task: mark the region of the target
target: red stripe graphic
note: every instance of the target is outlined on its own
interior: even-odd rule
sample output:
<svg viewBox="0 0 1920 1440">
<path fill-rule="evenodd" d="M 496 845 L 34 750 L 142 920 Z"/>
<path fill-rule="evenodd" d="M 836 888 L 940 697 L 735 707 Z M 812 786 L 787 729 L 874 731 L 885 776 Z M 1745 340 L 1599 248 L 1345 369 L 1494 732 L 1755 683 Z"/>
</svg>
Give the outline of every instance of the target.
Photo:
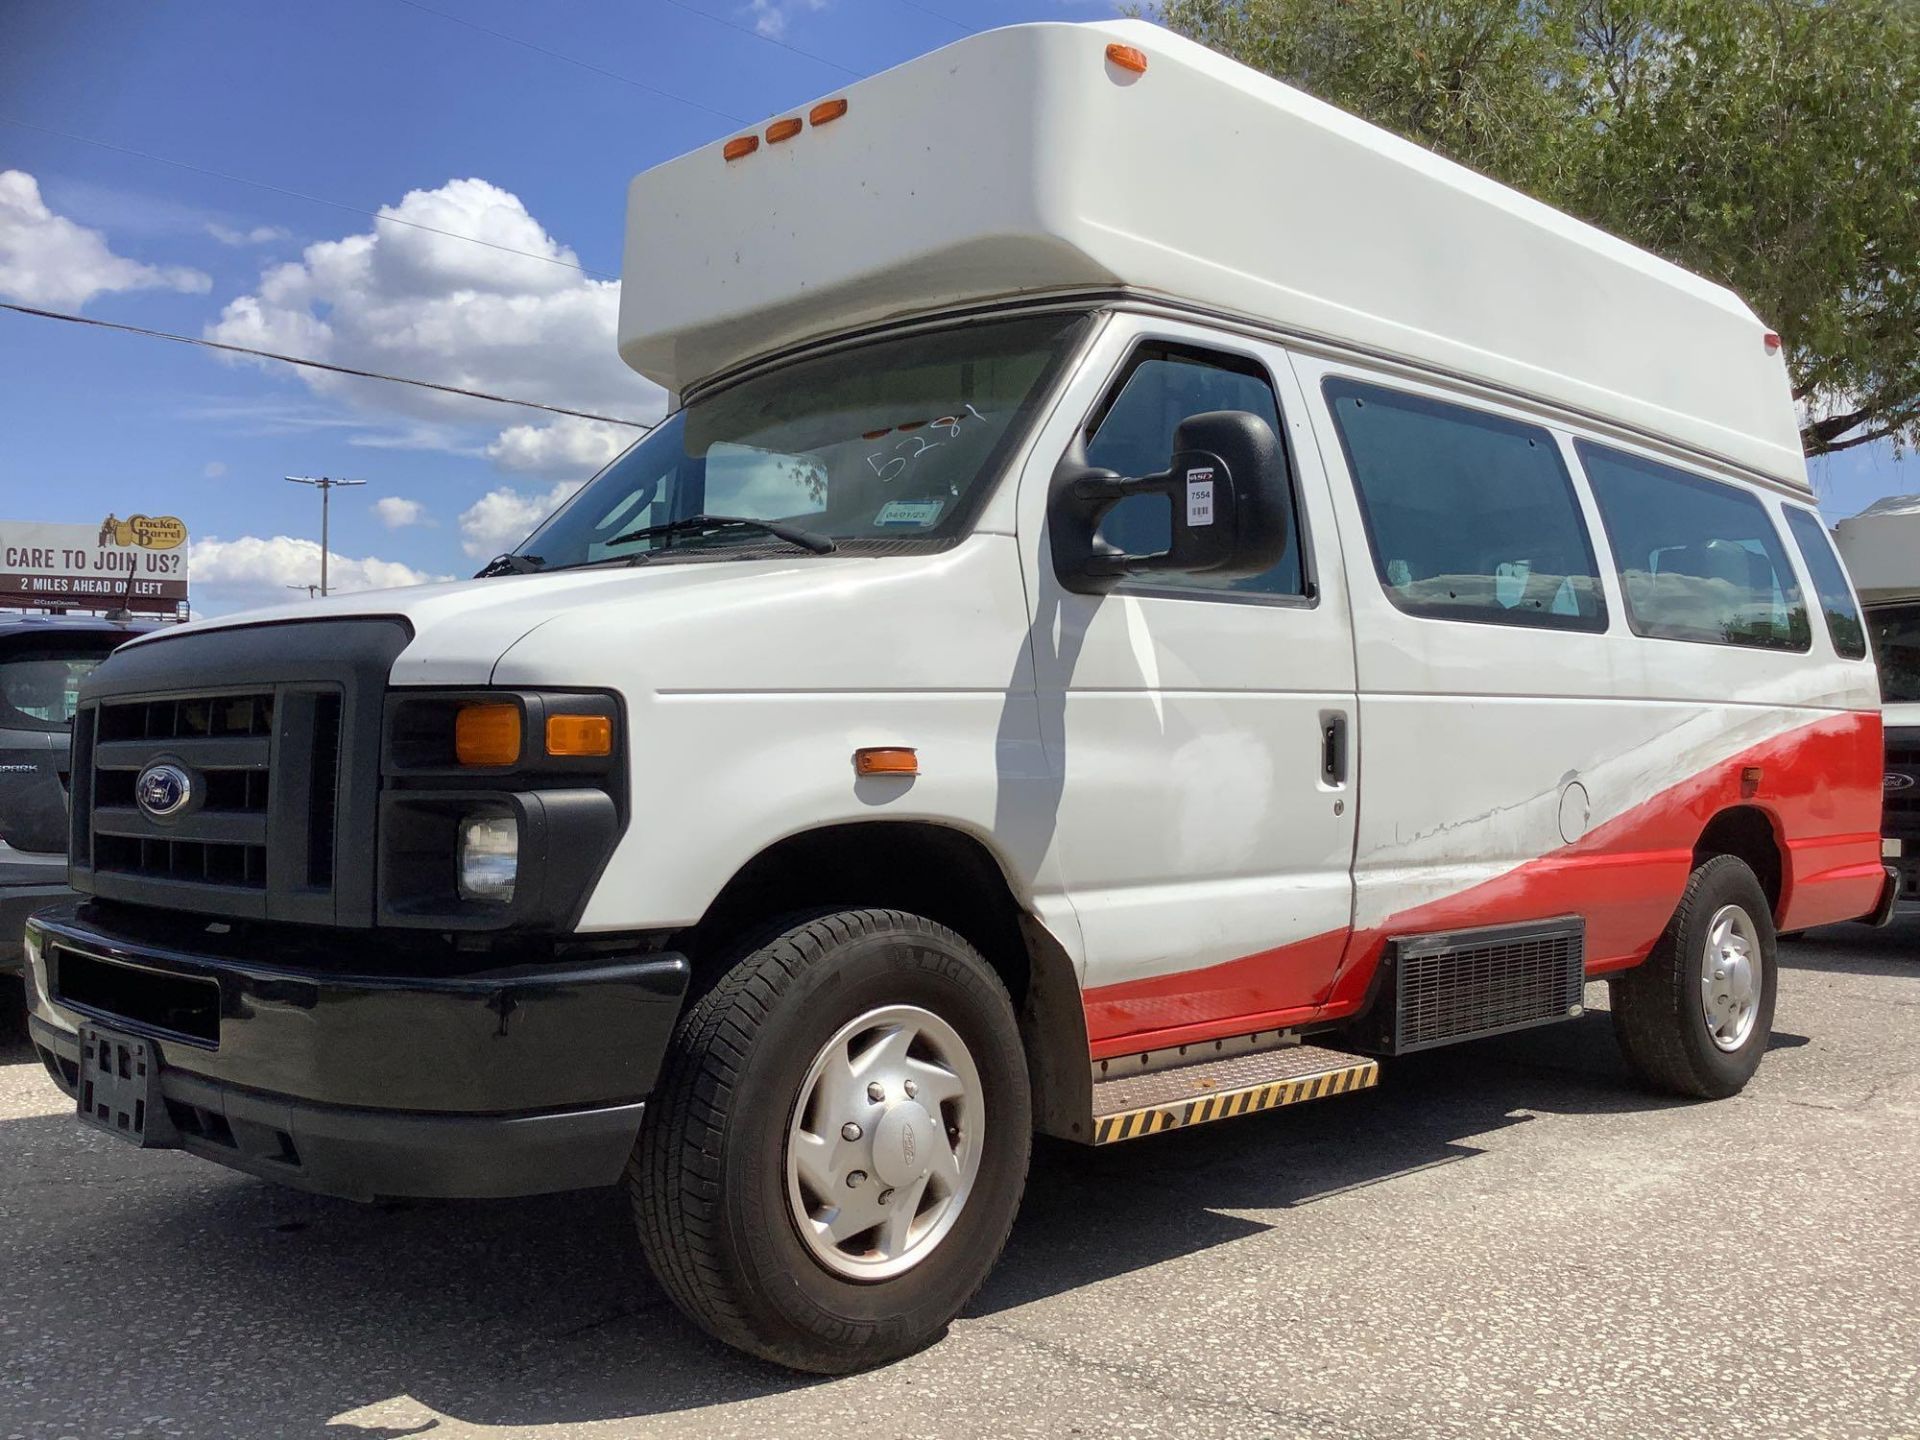
<svg viewBox="0 0 1920 1440">
<path fill-rule="evenodd" d="M 1722 761 L 1605 823 L 1575 842 L 1454 895 L 1408 909 L 1363 930 L 1329 932 L 1212 966 L 1089 989 L 1083 998 L 1094 1059 L 1349 1015 L 1360 1009 L 1389 937 L 1577 914 L 1587 920 L 1588 972 L 1595 975 L 1632 966 L 1647 955 L 1673 913 L 1691 867 L 1693 850 L 1710 819 L 1731 807 L 1748 806 L 1767 816 L 1783 858 L 1778 923 L 1789 930 L 1856 917 L 1872 909 L 1883 879 L 1880 845 L 1882 740 L 1879 714 L 1853 711 L 1801 726 Z M 1333 984 L 1321 994 L 1306 989 L 1307 978 L 1325 976 L 1332 952 L 1341 956 Z M 1749 795 L 1743 775 L 1756 766 L 1761 777 Z"/>
</svg>

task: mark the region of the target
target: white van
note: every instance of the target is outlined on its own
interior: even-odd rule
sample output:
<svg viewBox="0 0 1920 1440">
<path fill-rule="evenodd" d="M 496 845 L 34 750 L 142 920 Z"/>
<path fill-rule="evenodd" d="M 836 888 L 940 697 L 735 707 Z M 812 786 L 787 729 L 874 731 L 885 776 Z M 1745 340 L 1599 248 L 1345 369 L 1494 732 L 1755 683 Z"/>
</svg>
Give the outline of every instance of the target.
<svg viewBox="0 0 1920 1440">
<path fill-rule="evenodd" d="M 1896 872 L 1902 911 L 1920 911 L 1920 495 L 1886 497 L 1833 527 L 1835 538 L 1856 585 L 1863 608 L 1868 637 L 1879 667 L 1886 744 L 1884 789 L 1883 850 L 1889 866 Z"/>
<path fill-rule="evenodd" d="M 795 1367 L 837 1372 L 890 1359 L 935 1338 L 993 1266 L 1018 1207 L 1033 1132 L 1107 1144 L 1375 1085 L 1381 1057 L 1578 1015 L 1585 980 L 1607 977 L 1627 1060 L 1654 1087 L 1706 1098 L 1740 1090 L 1768 1045 L 1776 934 L 1881 907 L 1879 703 L 1853 597 L 1813 510 L 1778 340 L 1727 292 L 1143 22 L 1025 26 L 976 36 L 642 175 L 632 184 L 620 349 L 678 408 L 480 580 L 247 614 L 128 645 L 89 680 L 76 729 L 72 881 L 90 899 L 37 918 L 29 943 L 33 1040 L 89 1125 L 344 1196 L 513 1194 L 626 1181 L 654 1273 L 692 1318 L 728 1342 Z"/>
</svg>

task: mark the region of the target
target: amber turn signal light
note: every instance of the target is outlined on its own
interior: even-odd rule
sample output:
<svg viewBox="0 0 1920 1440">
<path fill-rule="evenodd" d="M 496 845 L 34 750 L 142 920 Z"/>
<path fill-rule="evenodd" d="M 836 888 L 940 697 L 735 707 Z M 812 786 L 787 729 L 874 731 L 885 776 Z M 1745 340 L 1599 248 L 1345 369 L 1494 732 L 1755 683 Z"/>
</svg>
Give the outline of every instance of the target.
<svg viewBox="0 0 1920 1440">
<path fill-rule="evenodd" d="M 558 757 L 605 757 L 612 753 L 613 727 L 611 717 L 596 715 L 552 715 L 547 718 L 545 739 L 547 755 Z"/>
<path fill-rule="evenodd" d="M 803 127 L 802 121 L 796 117 L 790 117 L 775 122 L 768 126 L 764 136 L 769 144 L 777 144 L 792 138 L 800 133 Z"/>
<path fill-rule="evenodd" d="M 754 135 L 744 135 L 730 140 L 723 146 L 723 158 L 730 162 L 754 153 L 759 145 L 759 138 Z"/>
<path fill-rule="evenodd" d="M 1116 43 L 1109 43 L 1106 48 L 1106 59 L 1119 68 L 1137 74 L 1144 74 L 1148 67 L 1147 57 L 1138 47 Z"/>
<path fill-rule="evenodd" d="M 519 707 L 509 703 L 480 703 L 463 707 L 455 717 L 455 754 L 461 766 L 497 767 L 515 764 L 521 755 L 521 721 Z"/>
<path fill-rule="evenodd" d="M 848 101 L 844 98 L 837 98 L 816 103 L 808 112 L 808 120 L 811 125 L 816 126 L 824 125 L 845 115 L 848 109 Z"/>
<path fill-rule="evenodd" d="M 919 774 L 916 750 L 904 747 L 869 747 L 856 750 L 854 756 L 856 773 L 860 775 L 884 775 L 913 776 Z"/>
</svg>

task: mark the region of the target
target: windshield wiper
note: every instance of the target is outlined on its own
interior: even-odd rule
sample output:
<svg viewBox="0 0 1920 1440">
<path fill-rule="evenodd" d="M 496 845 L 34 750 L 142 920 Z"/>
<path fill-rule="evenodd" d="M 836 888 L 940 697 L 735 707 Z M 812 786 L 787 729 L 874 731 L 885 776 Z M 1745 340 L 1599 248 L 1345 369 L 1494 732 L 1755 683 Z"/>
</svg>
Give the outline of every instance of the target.
<svg viewBox="0 0 1920 1440">
<path fill-rule="evenodd" d="M 816 532 L 782 522 L 741 517 L 708 515 L 702 514 L 639 529 L 615 537 L 609 544 L 618 545 L 655 537 L 745 528 L 768 534 L 819 555 L 832 554 L 837 548 L 835 541 Z M 651 552 L 639 552 L 633 559 L 639 559 Z"/>
<path fill-rule="evenodd" d="M 504 553 L 491 559 L 476 573 L 474 578 L 488 578 L 501 575 L 533 573 L 543 568 L 545 563 L 543 557 Z"/>
</svg>

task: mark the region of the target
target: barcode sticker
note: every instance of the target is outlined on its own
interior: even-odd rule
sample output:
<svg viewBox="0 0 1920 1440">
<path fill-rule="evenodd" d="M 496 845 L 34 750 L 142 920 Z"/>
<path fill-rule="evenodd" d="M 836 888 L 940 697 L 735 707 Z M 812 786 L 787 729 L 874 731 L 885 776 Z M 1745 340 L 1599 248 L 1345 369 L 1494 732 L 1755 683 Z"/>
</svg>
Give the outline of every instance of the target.
<svg viewBox="0 0 1920 1440">
<path fill-rule="evenodd" d="M 1214 524 L 1214 469 L 1209 466 L 1188 470 L 1186 477 L 1186 523 L 1190 529 Z"/>
</svg>

